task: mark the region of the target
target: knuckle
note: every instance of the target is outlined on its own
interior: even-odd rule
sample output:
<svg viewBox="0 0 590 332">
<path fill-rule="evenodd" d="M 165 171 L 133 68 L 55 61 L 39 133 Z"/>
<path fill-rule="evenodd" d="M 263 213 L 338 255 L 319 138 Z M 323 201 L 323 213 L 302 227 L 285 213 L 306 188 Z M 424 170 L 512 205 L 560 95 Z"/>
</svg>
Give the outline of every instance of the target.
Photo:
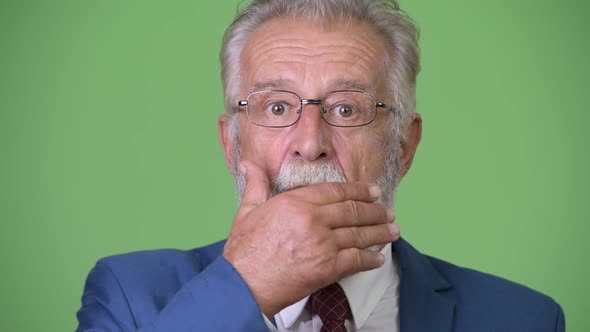
<svg viewBox="0 0 590 332">
<path fill-rule="evenodd" d="M 356 247 L 360 248 L 364 248 L 367 246 L 366 241 L 366 237 L 365 237 L 363 232 L 357 227 L 350 227 L 349 230 L 350 233 L 354 243 Z"/>
<path fill-rule="evenodd" d="M 316 267 L 313 269 L 314 273 L 313 279 L 320 284 L 324 285 L 330 283 L 336 274 L 337 275 L 338 266 L 336 263 L 336 259 L 334 256 L 326 255 L 322 255 L 321 257 L 317 257 L 317 255 L 314 255 L 314 264 L 311 264 Z"/>
<path fill-rule="evenodd" d="M 358 268 L 362 267 L 362 262 L 363 262 L 362 258 L 361 251 L 360 249 L 357 249 L 353 251 L 354 253 L 354 259 L 355 267 Z"/>
<path fill-rule="evenodd" d="M 298 233 L 303 235 L 308 234 L 306 235 L 312 234 L 313 230 L 312 229 L 312 223 L 310 218 L 304 215 L 300 216 L 296 219 L 295 220 L 297 224 Z"/>
<path fill-rule="evenodd" d="M 342 257 L 341 264 L 335 267 L 336 273 L 339 279 L 353 274 L 362 270 L 362 259 L 360 249 L 353 248 L 349 248 L 344 252 Z"/>
<path fill-rule="evenodd" d="M 299 211 L 299 220 L 300 224 L 299 226 L 303 229 L 307 231 L 312 231 L 313 228 L 315 223 L 314 220 L 315 220 L 315 216 L 313 212 L 306 209 Z"/>
<path fill-rule="evenodd" d="M 327 183 L 326 185 L 327 189 L 337 200 L 341 201 L 345 199 L 346 197 L 346 193 L 342 185 L 338 183 Z"/>
<path fill-rule="evenodd" d="M 350 215 L 355 219 L 353 220 L 358 220 L 360 216 L 360 208 L 356 202 L 351 200 L 349 200 L 345 202 L 347 208 L 346 209 Z"/>
</svg>

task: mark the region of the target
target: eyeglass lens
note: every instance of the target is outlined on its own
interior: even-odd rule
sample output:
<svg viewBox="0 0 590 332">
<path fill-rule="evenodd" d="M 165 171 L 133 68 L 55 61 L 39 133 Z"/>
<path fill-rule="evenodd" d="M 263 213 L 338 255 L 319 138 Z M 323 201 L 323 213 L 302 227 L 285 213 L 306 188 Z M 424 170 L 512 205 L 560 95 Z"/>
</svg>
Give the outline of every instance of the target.
<svg viewBox="0 0 590 332">
<path fill-rule="evenodd" d="M 254 92 L 248 96 L 247 111 L 250 121 L 258 125 L 272 127 L 284 127 L 289 126 L 297 122 L 300 116 L 302 107 L 308 100 L 301 100 L 299 96 L 292 92 L 276 90 Z M 325 95 L 321 102 L 321 114 L 325 121 L 332 125 L 345 127 L 366 125 L 372 121 L 376 114 L 376 103 L 375 99 L 372 95 L 359 91 L 349 91 L 345 90 L 332 92 Z"/>
</svg>

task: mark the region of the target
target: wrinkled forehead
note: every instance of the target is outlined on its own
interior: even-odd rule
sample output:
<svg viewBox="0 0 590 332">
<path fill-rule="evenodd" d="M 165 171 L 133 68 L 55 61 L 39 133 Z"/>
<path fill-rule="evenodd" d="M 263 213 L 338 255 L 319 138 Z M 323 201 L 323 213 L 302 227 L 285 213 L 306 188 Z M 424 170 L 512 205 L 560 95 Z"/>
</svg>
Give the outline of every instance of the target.
<svg viewBox="0 0 590 332">
<path fill-rule="evenodd" d="M 241 54 L 242 88 L 243 93 L 267 89 L 286 89 L 299 92 L 303 85 L 312 85 L 321 81 L 322 88 L 335 90 L 342 89 L 362 90 L 373 94 L 381 92 L 385 82 L 387 69 L 392 55 L 384 37 L 368 24 L 353 20 L 334 20 L 323 22 L 316 22 L 298 18 L 277 18 L 264 23 L 251 35 Z"/>
</svg>

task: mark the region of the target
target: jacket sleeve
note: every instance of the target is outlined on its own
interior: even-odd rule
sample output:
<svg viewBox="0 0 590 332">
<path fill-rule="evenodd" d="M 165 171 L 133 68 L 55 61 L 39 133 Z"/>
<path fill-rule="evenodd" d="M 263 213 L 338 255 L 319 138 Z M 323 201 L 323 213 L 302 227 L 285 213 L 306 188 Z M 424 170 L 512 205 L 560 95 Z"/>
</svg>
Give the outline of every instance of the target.
<svg viewBox="0 0 590 332">
<path fill-rule="evenodd" d="M 93 332 L 104 331 L 115 332 L 132 331 L 141 332 L 226 331 L 268 331 L 261 312 L 246 284 L 229 262 L 221 255 L 205 269 L 182 287 L 151 322 L 138 322 L 125 292 L 107 263 L 99 261 L 89 274 L 82 298 L 82 306 L 77 314 L 79 325 L 76 332 Z"/>
</svg>

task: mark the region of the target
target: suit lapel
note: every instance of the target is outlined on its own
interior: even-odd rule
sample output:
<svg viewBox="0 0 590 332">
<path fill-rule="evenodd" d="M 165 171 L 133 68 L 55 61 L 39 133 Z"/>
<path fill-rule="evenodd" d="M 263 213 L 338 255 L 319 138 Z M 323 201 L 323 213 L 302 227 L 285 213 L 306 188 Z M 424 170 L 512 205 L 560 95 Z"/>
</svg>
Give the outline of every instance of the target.
<svg viewBox="0 0 590 332">
<path fill-rule="evenodd" d="M 452 331 L 455 307 L 456 301 L 449 290 L 453 287 L 434 267 L 430 261 L 404 240 L 401 238 L 391 247 L 398 259 L 400 270 L 400 298 L 399 302 L 400 322 L 400 332 L 423 332 L 432 331 L 443 332 Z"/>
</svg>

